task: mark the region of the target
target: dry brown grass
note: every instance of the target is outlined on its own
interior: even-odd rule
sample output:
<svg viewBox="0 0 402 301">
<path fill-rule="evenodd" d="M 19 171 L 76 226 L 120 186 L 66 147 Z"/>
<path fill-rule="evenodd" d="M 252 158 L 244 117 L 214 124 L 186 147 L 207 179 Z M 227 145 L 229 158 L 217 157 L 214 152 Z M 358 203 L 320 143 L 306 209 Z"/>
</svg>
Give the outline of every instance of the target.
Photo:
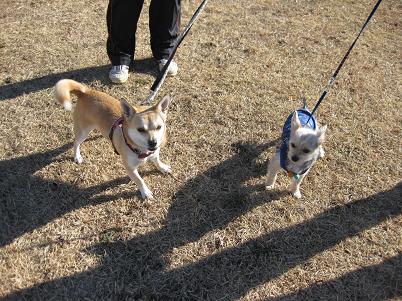
<svg viewBox="0 0 402 301">
<path fill-rule="evenodd" d="M 108 62 L 104 47 L 106 37 L 105 14 L 107 1 L 3 0 L 0 5 L 0 122 L 0 297 L 5 299 L 82 300 L 379 300 L 401 297 L 401 211 L 401 54 L 402 38 L 401 21 L 402 3 L 397 0 L 383 1 L 378 12 L 342 70 L 338 80 L 319 111 L 319 120 L 329 126 L 325 159 L 318 163 L 302 186 L 303 199 L 297 202 L 287 193 L 288 179 L 281 175 L 276 192 L 266 193 L 263 188 L 266 160 L 272 153 L 285 117 L 300 104 L 300 97 L 305 95 L 311 106 L 372 8 L 373 1 L 291 1 L 269 0 L 211 1 L 178 52 L 179 75 L 167 80 L 159 96 L 170 94 L 175 99 L 169 114 L 169 142 L 161 157 L 173 166 L 173 176 L 163 176 L 147 165 L 141 171 L 157 199 L 142 203 L 135 185 L 131 183 L 108 142 L 95 133 L 82 147 L 84 162 L 80 167 L 72 162 L 72 126 L 70 114 L 53 103 L 52 87 L 59 78 L 73 78 L 114 96 L 128 98 L 134 103 L 146 97 L 155 75 L 155 65 L 150 58 L 146 7 L 140 21 L 135 68 L 126 86 L 113 86 L 107 80 Z M 183 1 L 183 22 L 187 21 L 199 1 Z"/>
</svg>

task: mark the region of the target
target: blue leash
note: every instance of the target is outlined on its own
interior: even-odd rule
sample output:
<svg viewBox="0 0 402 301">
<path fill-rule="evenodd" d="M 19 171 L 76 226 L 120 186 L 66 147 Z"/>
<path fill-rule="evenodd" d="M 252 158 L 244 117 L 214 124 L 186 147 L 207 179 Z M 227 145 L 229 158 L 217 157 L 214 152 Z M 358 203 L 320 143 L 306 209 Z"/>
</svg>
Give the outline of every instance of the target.
<svg viewBox="0 0 402 301">
<path fill-rule="evenodd" d="M 331 88 L 340 70 L 351 52 L 360 36 L 368 24 L 378 8 L 382 0 L 378 0 L 372 11 L 363 25 L 359 33 L 351 45 L 340 63 L 330 79 L 328 83 L 317 102 L 312 111 L 311 114 L 312 115 L 314 114 L 328 93 L 330 88 Z"/>
</svg>

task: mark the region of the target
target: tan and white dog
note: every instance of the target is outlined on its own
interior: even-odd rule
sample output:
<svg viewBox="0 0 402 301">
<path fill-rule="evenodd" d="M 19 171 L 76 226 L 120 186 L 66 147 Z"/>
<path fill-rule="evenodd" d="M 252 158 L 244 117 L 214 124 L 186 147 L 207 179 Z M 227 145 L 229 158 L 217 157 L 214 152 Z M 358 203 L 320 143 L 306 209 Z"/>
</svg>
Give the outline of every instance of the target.
<svg viewBox="0 0 402 301">
<path fill-rule="evenodd" d="M 159 157 L 160 148 L 164 144 L 166 135 L 166 119 L 168 107 L 171 101 L 170 97 L 166 96 L 153 106 L 132 106 L 124 100 L 120 101 L 102 92 L 96 91 L 78 82 L 68 79 L 64 79 L 57 82 L 55 86 L 55 96 L 57 101 L 63 105 L 66 110 L 72 110 L 71 94 L 77 95 L 78 99 L 73 114 L 75 139 L 74 144 L 74 161 L 82 164 L 82 158 L 80 152 L 80 145 L 88 136 L 90 132 L 95 129 L 99 130 L 103 136 L 111 141 L 116 153 L 120 154 L 125 168 L 130 178 L 137 184 L 144 199 L 153 197 L 151 192 L 139 174 L 137 168 L 148 159 L 163 173 L 171 173 L 171 167 L 162 163 Z"/>
</svg>

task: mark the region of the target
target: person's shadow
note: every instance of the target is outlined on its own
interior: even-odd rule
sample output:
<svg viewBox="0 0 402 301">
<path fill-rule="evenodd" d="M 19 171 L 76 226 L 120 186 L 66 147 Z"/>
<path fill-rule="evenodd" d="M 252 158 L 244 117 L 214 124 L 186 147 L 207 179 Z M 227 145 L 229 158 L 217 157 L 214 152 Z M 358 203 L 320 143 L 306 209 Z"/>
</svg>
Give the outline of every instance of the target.
<svg viewBox="0 0 402 301">
<path fill-rule="evenodd" d="M 15 83 L 11 82 L 4 85 L 0 86 L 0 101 L 14 98 L 26 94 L 53 87 L 58 80 L 66 78 L 73 79 L 80 82 L 88 84 L 98 79 L 103 85 L 113 85 L 108 78 L 108 74 L 111 67 L 110 65 L 103 65 L 101 66 L 95 66 L 59 73 L 46 75 L 41 77 L 30 79 Z M 156 61 L 152 58 L 144 58 L 146 59 L 135 60 L 130 67 L 131 72 L 151 75 L 156 78 L 158 74 Z M 151 87 L 152 83 L 149 84 Z"/>
<path fill-rule="evenodd" d="M 265 172 L 266 164 L 260 164 L 255 160 L 265 149 L 274 145 L 274 142 L 261 146 L 248 143 L 239 143 L 233 146 L 238 150 L 237 154 L 185 183 L 174 196 L 163 227 L 158 230 L 138 236 L 128 241 L 118 241 L 99 243 L 86 251 L 103 256 L 98 266 L 87 271 L 37 285 L 6 296 L 4 300 L 38 299 L 101 300 L 236 300 L 243 296 L 250 290 L 285 273 L 294 267 L 305 262 L 313 256 L 330 248 L 342 241 L 402 213 L 400 199 L 402 184 L 398 185 L 392 189 L 352 203 L 332 208 L 302 223 L 276 230 L 228 249 L 222 249 L 219 243 L 208 244 L 199 248 L 208 248 L 213 255 L 177 268 L 169 269 L 169 255 L 177 248 L 186 246 L 190 243 L 197 243 L 203 236 L 211 231 L 225 228 L 229 223 L 258 206 L 281 197 L 282 193 L 266 193 L 261 186 L 253 187 L 243 184 L 250 179 L 261 177 Z M 382 296 L 394 296 L 400 292 L 388 287 L 381 287 Z M 364 298 L 368 291 L 358 290 L 356 296 Z"/>
</svg>

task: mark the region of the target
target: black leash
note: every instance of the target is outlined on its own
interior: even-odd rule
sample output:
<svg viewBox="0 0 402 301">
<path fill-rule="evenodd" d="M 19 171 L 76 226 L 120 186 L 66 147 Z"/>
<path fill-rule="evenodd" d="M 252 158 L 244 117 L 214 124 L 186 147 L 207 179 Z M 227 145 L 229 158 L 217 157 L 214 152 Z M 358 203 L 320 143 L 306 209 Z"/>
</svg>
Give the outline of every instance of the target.
<svg viewBox="0 0 402 301">
<path fill-rule="evenodd" d="M 190 30 L 193 24 L 199 16 L 207 4 L 208 0 L 203 0 L 195 12 L 187 25 L 176 40 L 175 45 L 172 50 L 168 58 L 166 63 L 162 69 L 158 76 L 155 80 L 150 90 L 150 94 L 147 99 L 142 102 L 142 104 L 147 104 L 147 105 L 151 104 L 157 93 L 164 81 L 167 75 L 167 71 L 170 64 L 179 46 L 186 36 Z"/>
<path fill-rule="evenodd" d="M 332 86 L 340 70 L 351 52 L 360 36 L 366 27 L 382 1 L 383 0 L 378 0 L 372 11 L 363 25 L 359 33 L 349 48 L 342 60 L 330 79 L 328 83 L 317 102 L 314 108 L 311 113 L 312 116 L 316 111 L 323 100 L 326 96 L 329 90 Z"/>
</svg>

